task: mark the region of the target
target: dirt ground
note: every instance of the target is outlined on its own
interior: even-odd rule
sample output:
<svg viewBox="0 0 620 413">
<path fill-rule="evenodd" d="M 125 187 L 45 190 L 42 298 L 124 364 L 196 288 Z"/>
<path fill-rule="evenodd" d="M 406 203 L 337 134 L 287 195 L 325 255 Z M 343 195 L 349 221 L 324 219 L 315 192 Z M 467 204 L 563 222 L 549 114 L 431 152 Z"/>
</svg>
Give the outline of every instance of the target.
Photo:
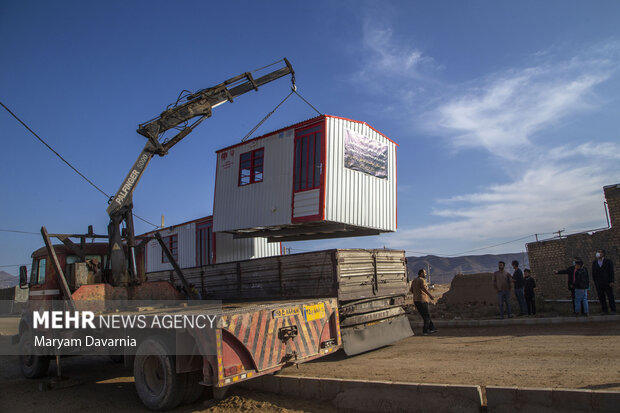
<svg viewBox="0 0 620 413">
<path fill-rule="evenodd" d="M 507 326 L 479 328 L 446 328 L 433 335 L 421 337 L 419 328 L 414 329 L 417 335 L 387 347 L 353 357 L 346 357 L 342 352 L 286 370 L 281 374 L 321 377 L 384 380 L 426 383 L 465 384 L 592 389 L 620 391 L 620 322 L 555 325 Z M 61 411 L 65 413 L 86 411 L 105 412 L 113 411 L 124 412 L 147 411 L 138 399 L 130 372 L 104 358 L 90 357 L 63 359 L 63 374 L 84 383 L 76 387 L 42 392 L 38 390 L 38 381 L 22 380 L 15 357 L 0 357 L 0 410 L 4 412 L 43 411 Z M 181 412 L 207 412 L 218 413 L 242 411 L 255 412 L 335 412 L 329 404 L 258 393 L 233 388 L 225 399 L 216 403 L 204 400 L 191 406 L 184 406 L 174 411 Z M 54 374 L 54 368 L 50 367 L 50 374 Z"/>
<path fill-rule="evenodd" d="M 493 327 L 445 328 L 433 335 L 421 336 L 421 325 L 413 330 L 417 335 L 401 341 L 394 345 L 348 358 L 339 353 L 286 370 L 283 374 L 308 376 L 381 380 L 427 383 L 485 385 L 609 390 L 620 391 L 620 323 L 616 322 L 601 323 L 497 326 Z"/>
</svg>

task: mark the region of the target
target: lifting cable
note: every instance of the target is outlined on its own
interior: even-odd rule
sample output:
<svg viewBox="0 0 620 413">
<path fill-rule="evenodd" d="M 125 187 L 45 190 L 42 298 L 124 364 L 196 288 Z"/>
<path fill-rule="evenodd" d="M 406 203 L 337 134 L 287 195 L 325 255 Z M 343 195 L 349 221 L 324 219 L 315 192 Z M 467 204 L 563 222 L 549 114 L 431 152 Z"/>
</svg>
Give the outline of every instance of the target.
<svg viewBox="0 0 620 413">
<path fill-rule="evenodd" d="M 110 195 L 109 195 L 98 186 L 95 184 L 77 169 L 63 157 L 55 150 L 44 140 L 36 133 L 23 121 L 15 114 L 3 103 L 0 100 L 0 105 L 42 143 L 60 159 L 81 177 L 85 180 L 98 191 L 109 199 L 111 199 Z M 157 228 L 160 227 L 134 214 L 133 216 L 144 222 Z"/>
<path fill-rule="evenodd" d="M 250 138 L 255 131 L 280 107 L 294 92 L 298 97 L 315 111 L 320 116 L 324 114 L 319 111 L 310 103 L 297 92 L 297 88 L 295 84 L 294 80 L 291 88 L 291 92 L 271 111 L 253 128 L 244 137 L 240 142 L 245 142 L 249 138 Z"/>
</svg>

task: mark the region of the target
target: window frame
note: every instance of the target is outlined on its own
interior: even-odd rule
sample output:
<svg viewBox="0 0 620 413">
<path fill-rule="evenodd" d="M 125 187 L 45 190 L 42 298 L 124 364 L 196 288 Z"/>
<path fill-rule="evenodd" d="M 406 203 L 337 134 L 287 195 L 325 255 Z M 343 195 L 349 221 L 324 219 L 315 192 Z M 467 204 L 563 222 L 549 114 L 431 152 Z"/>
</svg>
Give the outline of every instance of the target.
<svg viewBox="0 0 620 413">
<path fill-rule="evenodd" d="M 35 285 L 43 285 L 45 282 L 46 274 L 47 258 L 36 258 L 34 261 L 34 265 L 31 272 L 30 284 Z M 41 262 L 43 262 L 43 278 L 41 281 L 40 278 Z M 34 274 L 34 279 L 33 277 Z"/>
<path fill-rule="evenodd" d="M 172 234 L 161 238 L 163 243 L 167 246 L 171 253 L 174 259 L 178 264 L 178 234 Z M 163 248 L 162 247 L 161 254 L 161 264 L 171 264 L 167 257 Z"/>
<path fill-rule="evenodd" d="M 294 147 L 293 180 L 293 193 L 315 190 L 323 187 L 323 171 L 324 163 L 323 159 L 324 143 L 323 139 L 324 135 L 324 129 L 323 124 L 319 124 L 295 131 Z M 313 146 L 309 147 L 310 140 L 313 140 Z M 312 163 L 309 155 L 312 154 Z"/>
<path fill-rule="evenodd" d="M 259 148 L 239 154 L 239 160 L 238 187 L 251 185 L 256 183 L 263 182 L 264 178 L 264 166 L 265 150 L 264 146 Z M 250 156 L 249 163 L 250 161 L 249 169 L 243 167 L 244 162 L 248 162 L 242 160 L 243 156 L 249 154 Z M 249 176 L 242 176 L 242 170 L 249 170 Z M 260 179 L 256 178 L 258 168 L 261 168 L 260 175 Z M 241 178 L 249 178 L 249 182 L 243 183 Z M 256 155 L 261 152 L 260 156 Z"/>
</svg>

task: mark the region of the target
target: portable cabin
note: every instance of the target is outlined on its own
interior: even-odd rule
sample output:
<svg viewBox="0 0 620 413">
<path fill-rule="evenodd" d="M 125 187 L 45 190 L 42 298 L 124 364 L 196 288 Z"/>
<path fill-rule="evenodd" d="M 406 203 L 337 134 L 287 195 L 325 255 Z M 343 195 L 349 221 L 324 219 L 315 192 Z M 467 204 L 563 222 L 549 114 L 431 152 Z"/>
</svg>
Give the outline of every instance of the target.
<svg viewBox="0 0 620 413">
<path fill-rule="evenodd" d="M 230 233 L 213 233 L 213 216 L 203 218 L 171 226 L 158 231 L 166 245 L 179 265 L 183 269 L 208 266 L 217 263 L 221 263 L 280 255 L 282 251 L 279 243 L 268 243 L 265 238 L 234 239 Z M 145 270 L 147 276 L 152 273 L 173 270 L 172 264 L 168 260 L 158 241 L 153 239 L 147 242 L 144 254 Z M 149 232 L 142 236 L 152 236 L 155 232 Z"/>
<path fill-rule="evenodd" d="M 235 238 L 266 236 L 270 242 L 304 240 L 369 235 L 395 231 L 397 224 L 397 208 L 396 143 L 367 123 L 329 115 L 322 115 L 217 151 L 217 160 L 214 205 L 214 231 L 233 233 Z"/>
</svg>

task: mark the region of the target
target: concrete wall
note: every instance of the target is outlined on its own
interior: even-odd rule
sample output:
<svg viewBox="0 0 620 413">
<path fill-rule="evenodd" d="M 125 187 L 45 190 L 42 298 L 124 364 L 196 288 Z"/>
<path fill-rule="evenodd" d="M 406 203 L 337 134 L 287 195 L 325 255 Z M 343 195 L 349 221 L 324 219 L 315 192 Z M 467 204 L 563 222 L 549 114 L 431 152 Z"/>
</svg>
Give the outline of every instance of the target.
<svg viewBox="0 0 620 413">
<path fill-rule="evenodd" d="M 570 297 L 567 287 L 567 275 L 554 275 L 554 270 L 565 269 L 570 265 L 573 256 L 581 257 L 589 273 L 596 249 L 606 249 L 606 256 L 614 262 L 616 282 L 614 284 L 614 291 L 617 299 L 620 295 L 620 250 L 620 184 L 603 187 L 608 206 L 611 228 L 597 232 L 571 235 L 564 238 L 535 242 L 527 244 L 527 250 L 533 274 L 537 281 L 537 294 L 541 297 L 547 299 L 565 299 Z M 590 299 L 597 299 L 593 283 L 591 281 Z"/>
<path fill-rule="evenodd" d="M 470 412 L 508 413 L 525 412 L 550 413 L 573 413 L 596 412 L 606 413 L 617 412 L 620 405 L 620 392 L 572 389 L 527 388 L 486 386 L 413 383 L 360 380 L 333 379 L 306 377 L 274 376 L 266 375 L 240 383 L 239 386 L 258 391 L 328 402 L 339 410 L 353 410 L 363 412 L 443 413 Z"/>
</svg>

